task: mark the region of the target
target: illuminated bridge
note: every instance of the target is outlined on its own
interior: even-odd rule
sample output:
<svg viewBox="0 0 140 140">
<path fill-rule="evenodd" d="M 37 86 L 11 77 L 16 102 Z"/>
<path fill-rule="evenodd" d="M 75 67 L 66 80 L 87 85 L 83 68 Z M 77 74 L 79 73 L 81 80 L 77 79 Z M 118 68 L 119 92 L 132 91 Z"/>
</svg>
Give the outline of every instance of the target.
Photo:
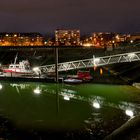
<svg viewBox="0 0 140 140">
<path fill-rule="evenodd" d="M 126 53 L 121 54 L 105 56 L 101 57 L 94 57 L 94 56 L 93 54 L 93 58 L 81 60 L 72 61 L 68 62 L 58 63 L 57 68 L 57 69 L 59 72 L 62 71 L 66 71 L 76 69 L 88 68 L 93 67 L 102 66 L 111 64 L 127 62 L 139 61 L 140 59 L 140 51 L 136 52 Z M 49 65 L 39 66 L 39 69 L 42 73 L 55 72 L 55 64 L 51 64 L 53 65 Z"/>
</svg>

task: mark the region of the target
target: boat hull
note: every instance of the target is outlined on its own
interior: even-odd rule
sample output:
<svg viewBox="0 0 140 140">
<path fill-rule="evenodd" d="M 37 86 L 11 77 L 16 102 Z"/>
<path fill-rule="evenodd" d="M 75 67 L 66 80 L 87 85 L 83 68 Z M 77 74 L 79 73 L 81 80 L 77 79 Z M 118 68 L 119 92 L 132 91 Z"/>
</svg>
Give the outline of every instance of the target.
<svg viewBox="0 0 140 140">
<path fill-rule="evenodd" d="M 69 84 L 80 84 L 84 81 L 77 79 L 66 79 L 65 78 L 64 83 Z"/>
<path fill-rule="evenodd" d="M 3 75 L 7 77 L 19 77 L 28 76 L 32 76 L 33 74 L 33 72 L 21 72 L 7 71 L 3 71 Z"/>
</svg>

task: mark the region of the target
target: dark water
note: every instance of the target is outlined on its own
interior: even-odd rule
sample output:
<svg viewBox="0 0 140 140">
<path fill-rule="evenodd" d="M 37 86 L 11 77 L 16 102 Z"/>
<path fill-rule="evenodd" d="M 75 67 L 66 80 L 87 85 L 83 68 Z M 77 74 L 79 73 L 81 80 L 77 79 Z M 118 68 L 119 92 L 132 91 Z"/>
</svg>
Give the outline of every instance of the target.
<svg viewBox="0 0 140 140">
<path fill-rule="evenodd" d="M 55 139 L 54 137 L 65 139 L 102 139 L 107 135 L 127 121 L 132 117 L 138 114 L 140 110 L 140 90 L 134 87 L 125 85 L 114 85 L 92 84 L 71 85 L 61 84 L 35 83 L 14 83 L 4 82 L 0 84 L 0 115 L 1 119 L 0 124 L 0 130 L 1 128 L 0 136 L 9 139 Z"/>
</svg>

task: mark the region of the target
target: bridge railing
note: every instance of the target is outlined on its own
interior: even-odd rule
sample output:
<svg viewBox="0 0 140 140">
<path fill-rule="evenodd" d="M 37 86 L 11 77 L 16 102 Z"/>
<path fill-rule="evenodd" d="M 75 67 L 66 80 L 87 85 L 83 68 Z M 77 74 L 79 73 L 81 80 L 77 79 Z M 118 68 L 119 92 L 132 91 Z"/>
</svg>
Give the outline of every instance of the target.
<svg viewBox="0 0 140 140">
<path fill-rule="evenodd" d="M 93 55 L 93 58 L 81 60 L 72 61 L 68 62 L 58 63 L 58 71 L 65 71 L 75 69 L 87 68 L 100 66 L 112 64 L 119 63 L 127 62 L 138 61 L 140 60 L 140 51 L 136 52 L 126 53 L 121 54 L 105 56 L 101 57 L 94 57 Z M 55 64 L 51 64 L 53 65 L 49 65 L 41 66 L 39 67 L 40 71 L 44 73 L 53 72 L 55 72 Z"/>
</svg>

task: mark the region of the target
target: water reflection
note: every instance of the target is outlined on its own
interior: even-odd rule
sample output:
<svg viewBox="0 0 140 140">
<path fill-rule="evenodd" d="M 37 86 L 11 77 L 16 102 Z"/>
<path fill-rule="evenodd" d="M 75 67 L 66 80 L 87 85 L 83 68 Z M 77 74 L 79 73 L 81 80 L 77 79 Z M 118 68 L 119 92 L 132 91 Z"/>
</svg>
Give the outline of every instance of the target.
<svg viewBox="0 0 140 140">
<path fill-rule="evenodd" d="M 38 86 L 33 90 L 34 94 L 38 94 L 37 95 L 41 94 L 41 88 Z"/>
<path fill-rule="evenodd" d="M 90 99 L 93 99 L 89 102 L 91 102 L 93 107 L 97 109 L 100 109 L 103 104 L 103 103 L 105 99 L 99 96 L 94 96 Z"/>
<path fill-rule="evenodd" d="M 3 87 L 1 83 L 0 82 L 0 91 Z"/>
<path fill-rule="evenodd" d="M 126 115 L 130 116 L 131 118 L 134 117 L 134 112 L 131 110 L 126 109 L 128 110 L 125 111 Z"/>
<path fill-rule="evenodd" d="M 64 97 L 64 100 L 68 100 L 73 99 L 89 102 L 89 104 L 91 104 L 94 108 L 99 109 L 102 107 L 100 106 L 104 107 L 108 107 L 106 106 L 114 108 L 119 109 L 125 112 L 126 115 L 130 117 L 135 117 L 133 116 L 138 114 L 138 111 L 137 111 L 139 108 L 136 104 L 123 101 L 120 101 L 116 103 L 107 101 L 104 97 L 103 97 L 92 95 L 90 97 L 80 96 L 79 94 L 75 94 L 78 92 L 71 90 L 62 89 L 62 92 L 61 90 L 60 95 Z"/>
<path fill-rule="evenodd" d="M 1 83 L 0 86 L 2 90 L 0 90 L 2 92 L 5 94 L 0 94 L 0 113 L 9 118 L 15 124 L 19 127 L 24 127 L 38 129 L 53 129 L 57 130 L 70 129 L 84 129 L 88 130 L 92 128 L 94 132 L 103 130 L 103 129 L 112 127 L 113 131 L 115 126 L 120 125 L 124 122 L 138 114 L 140 110 L 139 105 L 134 102 L 131 102 L 131 100 L 127 100 L 126 95 L 116 101 L 116 95 L 112 96 L 111 95 L 114 94 L 114 90 L 113 90 L 108 99 L 107 94 L 101 94 L 101 91 L 96 88 L 95 84 L 93 86 L 86 84 L 86 91 L 83 87 L 83 85 L 69 86 L 62 84 L 52 84 L 44 83 L 46 84 L 36 83 Z M 102 87 L 102 84 L 98 89 L 105 88 L 102 91 L 106 91 L 106 86 Z M 116 86 L 116 90 L 121 89 Z M 121 97 L 124 93 L 120 93 Z M 117 93 L 117 98 L 120 96 Z M 110 86 L 108 86 L 108 87 L 110 91 Z M 126 87 L 123 89 L 126 90 Z"/>
<path fill-rule="evenodd" d="M 41 85 L 36 85 L 32 86 L 34 95 L 35 94 L 37 95 L 44 94 L 56 94 L 56 87 L 57 89 L 58 94 L 57 98 L 59 97 L 63 97 L 61 98 L 67 101 L 70 101 L 71 99 L 76 100 L 87 102 L 94 108 L 99 109 L 101 109 L 101 107 L 110 107 L 122 110 L 126 115 L 130 117 L 134 117 L 137 113 L 138 114 L 139 107 L 134 103 L 127 102 L 125 101 L 113 102 L 106 100 L 106 98 L 99 96 L 95 95 L 85 96 L 80 95 L 76 89 L 70 86 L 61 86 L 63 85 L 56 86 L 56 84 L 54 89 L 54 86 L 47 86 L 43 84 L 39 84 Z M 14 83 L 9 85 L 16 89 L 19 94 L 20 90 L 25 90 L 31 87 L 30 82 L 29 84 L 19 83 L 21 84 Z M 0 89 L 2 89 L 2 84 L 0 84 Z"/>
<path fill-rule="evenodd" d="M 99 103 L 96 101 L 93 102 L 93 107 L 99 109 L 101 107 Z"/>
<path fill-rule="evenodd" d="M 73 94 L 76 94 L 76 91 L 68 89 L 63 89 L 62 87 L 62 90 L 58 93 L 61 93 L 59 94 L 65 98 L 63 99 L 69 101 L 72 97 L 73 99 L 75 95 Z"/>
<path fill-rule="evenodd" d="M 29 85 L 31 84 L 20 83 L 11 83 L 10 86 L 18 88 L 22 90 L 26 89 L 31 86 Z"/>
</svg>

